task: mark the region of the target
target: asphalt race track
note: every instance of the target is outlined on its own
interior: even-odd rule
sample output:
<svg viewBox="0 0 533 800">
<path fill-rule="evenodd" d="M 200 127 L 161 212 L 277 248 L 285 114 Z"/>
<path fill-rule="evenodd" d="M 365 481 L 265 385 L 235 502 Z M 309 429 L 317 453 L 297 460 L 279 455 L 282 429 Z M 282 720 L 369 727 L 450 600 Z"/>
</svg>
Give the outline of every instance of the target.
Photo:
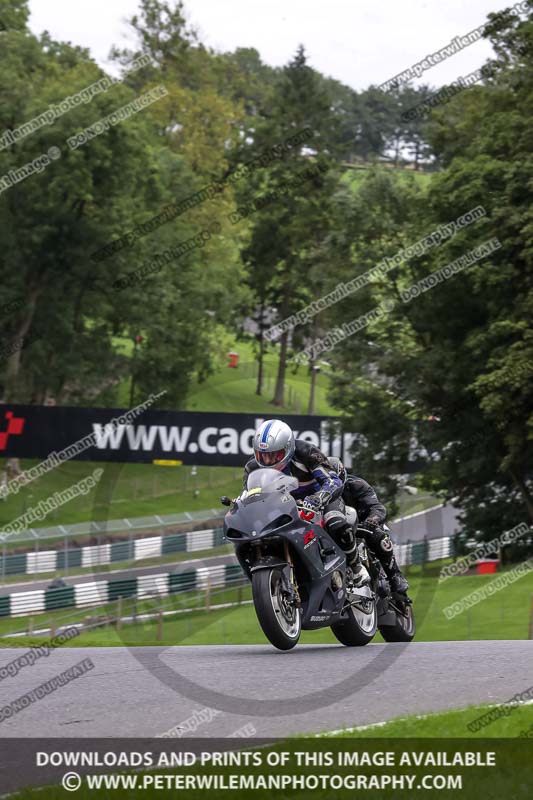
<svg viewBox="0 0 533 800">
<path fill-rule="evenodd" d="M 228 736 L 251 722 L 258 737 L 322 731 L 383 721 L 403 714 L 424 713 L 484 702 L 503 702 L 533 685 L 533 641 L 416 642 L 408 644 L 372 644 L 364 648 L 346 648 L 340 645 L 303 645 L 288 653 L 281 653 L 268 645 L 122 648 L 77 648 L 58 650 L 0 681 L 0 709 L 85 658 L 91 658 L 95 668 L 0 722 L 0 737 L 153 737 L 165 732 L 207 707 L 221 710 L 200 725 L 194 735 L 204 737 Z M 25 651 L 5 648 L 1 652 L 0 667 Z"/>
</svg>

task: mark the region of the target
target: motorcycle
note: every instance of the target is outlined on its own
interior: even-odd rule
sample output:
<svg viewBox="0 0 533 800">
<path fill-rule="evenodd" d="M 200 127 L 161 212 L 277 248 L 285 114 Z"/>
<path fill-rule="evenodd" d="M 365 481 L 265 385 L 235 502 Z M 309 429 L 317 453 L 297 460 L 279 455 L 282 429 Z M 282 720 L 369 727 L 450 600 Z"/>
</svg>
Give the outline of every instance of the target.
<svg viewBox="0 0 533 800">
<path fill-rule="evenodd" d="M 297 644 L 302 631 L 330 627 L 338 641 L 347 646 L 364 646 L 372 640 L 378 628 L 386 642 L 411 641 L 416 633 L 411 601 L 405 596 L 393 594 L 379 562 L 367 549 L 363 539 L 358 535 L 357 544 L 362 561 L 368 569 L 370 582 L 361 586 L 355 586 L 352 571 L 347 567 L 345 553 L 325 530 L 322 513 L 295 500 L 291 492 L 298 488 L 298 480 L 269 467 L 250 472 L 245 490 L 233 502 L 227 497 L 220 498 L 223 504 L 232 506 L 225 516 L 223 526 L 225 538 L 234 545 L 237 558 L 245 574 L 251 582 L 253 602 L 260 626 L 271 643 L 280 650 L 290 650 Z M 354 509 L 348 509 L 353 524 L 357 525 L 357 516 Z"/>
</svg>

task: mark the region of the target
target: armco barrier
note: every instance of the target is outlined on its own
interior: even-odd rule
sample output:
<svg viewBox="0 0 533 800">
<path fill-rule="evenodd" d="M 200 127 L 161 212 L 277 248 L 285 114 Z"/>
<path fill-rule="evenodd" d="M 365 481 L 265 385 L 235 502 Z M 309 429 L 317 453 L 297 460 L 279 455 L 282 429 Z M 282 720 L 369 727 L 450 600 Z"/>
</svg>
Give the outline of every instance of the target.
<svg viewBox="0 0 533 800">
<path fill-rule="evenodd" d="M 243 580 L 244 575 L 239 564 L 221 564 L 216 566 L 154 575 L 144 575 L 122 579 L 97 581 L 59 588 L 14 593 L 10 595 L 0 596 L 0 617 L 28 616 L 56 609 L 71 608 L 89 608 L 115 601 L 120 597 L 136 597 L 140 599 L 152 597 L 161 597 L 176 593 L 205 589 L 209 583 L 212 588 L 222 587 L 232 585 Z"/>
<path fill-rule="evenodd" d="M 219 547 L 225 543 L 222 528 L 192 531 L 113 542 L 105 544 L 55 550 L 44 550 L 21 553 L 0 555 L 0 580 L 7 576 L 23 574 L 27 575 L 61 571 L 66 569 L 96 567 L 122 561 L 137 561 L 164 556 L 180 552 L 192 552 Z"/>
<path fill-rule="evenodd" d="M 219 547 L 225 543 L 222 527 L 208 530 L 190 531 L 146 538 L 134 539 L 84 547 L 0 555 L 0 578 L 18 574 L 41 574 L 75 568 L 96 567 L 122 561 L 136 561 L 159 557 L 180 552 L 195 552 Z M 450 536 L 437 539 L 425 540 L 396 546 L 397 558 L 401 566 L 409 564 L 418 564 L 454 556 L 453 540 Z"/>
<path fill-rule="evenodd" d="M 397 545 L 394 545 L 394 551 L 399 565 L 404 566 L 415 564 L 421 564 L 446 558 L 451 558 L 455 557 L 454 537 L 443 537 L 435 539 L 424 540 Z"/>
<path fill-rule="evenodd" d="M 216 566 L 173 572 L 134 576 L 123 579 L 93 581 L 56 589 L 47 589 L 21 592 L 0 596 L 0 616 L 22 616 L 40 613 L 57 608 L 78 607 L 91 607 L 117 600 L 119 596 L 144 598 L 154 596 L 166 596 L 173 593 L 206 588 L 209 581 L 212 587 L 231 585 L 243 579 L 243 573 L 239 564 L 221 564 Z M 453 540 L 449 537 L 422 542 L 394 545 L 394 551 L 400 566 L 437 560 L 454 555 Z M 175 542 L 176 546 L 181 546 L 181 540 Z M 151 553 L 155 549 L 149 546 Z M 203 540 L 202 549 L 206 546 Z M 212 540 L 215 541 L 214 530 Z"/>
</svg>

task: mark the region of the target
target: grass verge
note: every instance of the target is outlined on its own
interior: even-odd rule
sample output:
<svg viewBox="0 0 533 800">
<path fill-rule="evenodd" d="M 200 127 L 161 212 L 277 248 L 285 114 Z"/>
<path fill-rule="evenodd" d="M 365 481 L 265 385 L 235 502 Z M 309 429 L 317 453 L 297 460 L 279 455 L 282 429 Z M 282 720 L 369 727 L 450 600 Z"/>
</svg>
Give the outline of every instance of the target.
<svg viewBox="0 0 533 800">
<path fill-rule="evenodd" d="M 98 487 L 53 511 L 38 525 L 45 527 L 91 521 L 98 521 L 198 511 L 209 508 L 221 508 L 219 500 L 221 494 L 235 495 L 242 489 L 242 470 L 229 467 L 197 467 L 197 474 L 192 476 L 190 467 L 163 467 L 151 464 L 114 464 L 71 460 L 49 472 L 0 503 L 0 525 L 7 524 L 41 501 L 81 480 L 100 467 L 105 470 L 100 482 L 105 490 L 103 494 Z M 28 538 L 12 537 L 6 541 L 5 546 L 8 552 L 35 539 L 29 534 Z M 40 462 L 33 459 L 22 459 L 21 464 L 22 469 L 28 469 Z M 81 543 L 89 537 L 75 536 L 76 542 Z M 62 539 L 49 539 L 48 544 Z M 72 538 L 71 545 L 76 546 Z"/>
<path fill-rule="evenodd" d="M 473 732 L 466 726 L 496 708 L 496 705 L 472 705 L 465 708 L 430 714 L 403 716 L 385 722 L 317 734 L 329 738 L 383 739 L 400 738 L 414 738 L 418 739 L 435 738 L 513 738 L 528 733 L 533 737 L 533 716 L 531 704 L 519 704 L 506 706 L 505 714 L 480 729 L 479 733 Z M 502 709 L 505 704 L 499 704 Z"/>
<path fill-rule="evenodd" d="M 439 585 L 437 577 L 426 577 L 419 568 L 409 577 L 417 625 L 416 641 L 449 641 L 495 639 L 527 639 L 530 616 L 530 603 L 533 590 L 533 575 L 529 574 L 456 617 L 447 620 L 443 609 L 469 594 L 486 586 L 495 576 L 476 575 L 452 578 Z M 249 604 L 214 611 L 197 611 L 179 618 L 165 618 L 161 631 L 153 620 L 140 625 L 125 625 L 119 633 L 112 627 L 103 630 L 93 630 L 72 641 L 68 646 L 121 646 L 166 645 L 267 644 L 266 640 L 258 624 L 253 606 Z M 339 644 L 328 627 L 313 631 L 304 631 L 299 641 L 303 644 Z M 25 620 L 6 618 L 0 622 L 0 635 L 7 635 L 12 631 L 24 629 Z M 218 602 L 231 602 L 236 590 L 220 593 Z M 45 614 L 34 617 L 37 625 L 54 616 Z M 248 584 L 241 595 L 242 600 L 250 599 L 250 589 Z M 205 607 L 205 596 L 200 593 L 197 605 Z M 156 598 L 150 603 L 153 611 L 162 602 Z M 27 646 L 26 640 L 12 640 L 19 646 Z M 378 633 L 374 641 L 383 641 Z M 64 609 L 61 618 L 67 617 Z"/>
</svg>

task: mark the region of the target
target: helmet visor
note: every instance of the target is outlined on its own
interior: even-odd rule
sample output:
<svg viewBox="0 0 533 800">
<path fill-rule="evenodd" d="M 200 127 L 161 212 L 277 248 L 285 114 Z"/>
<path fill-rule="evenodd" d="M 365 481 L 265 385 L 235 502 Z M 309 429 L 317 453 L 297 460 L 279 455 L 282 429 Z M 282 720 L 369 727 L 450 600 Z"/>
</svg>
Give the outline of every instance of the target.
<svg viewBox="0 0 533 800">
<path fill-rule="evenodd" d="M 282 461 L 285 455 L 285 449 L 274 451 L 256 451 L 257 462 L 263 466 L 272 466 Z"/>
</svg>

